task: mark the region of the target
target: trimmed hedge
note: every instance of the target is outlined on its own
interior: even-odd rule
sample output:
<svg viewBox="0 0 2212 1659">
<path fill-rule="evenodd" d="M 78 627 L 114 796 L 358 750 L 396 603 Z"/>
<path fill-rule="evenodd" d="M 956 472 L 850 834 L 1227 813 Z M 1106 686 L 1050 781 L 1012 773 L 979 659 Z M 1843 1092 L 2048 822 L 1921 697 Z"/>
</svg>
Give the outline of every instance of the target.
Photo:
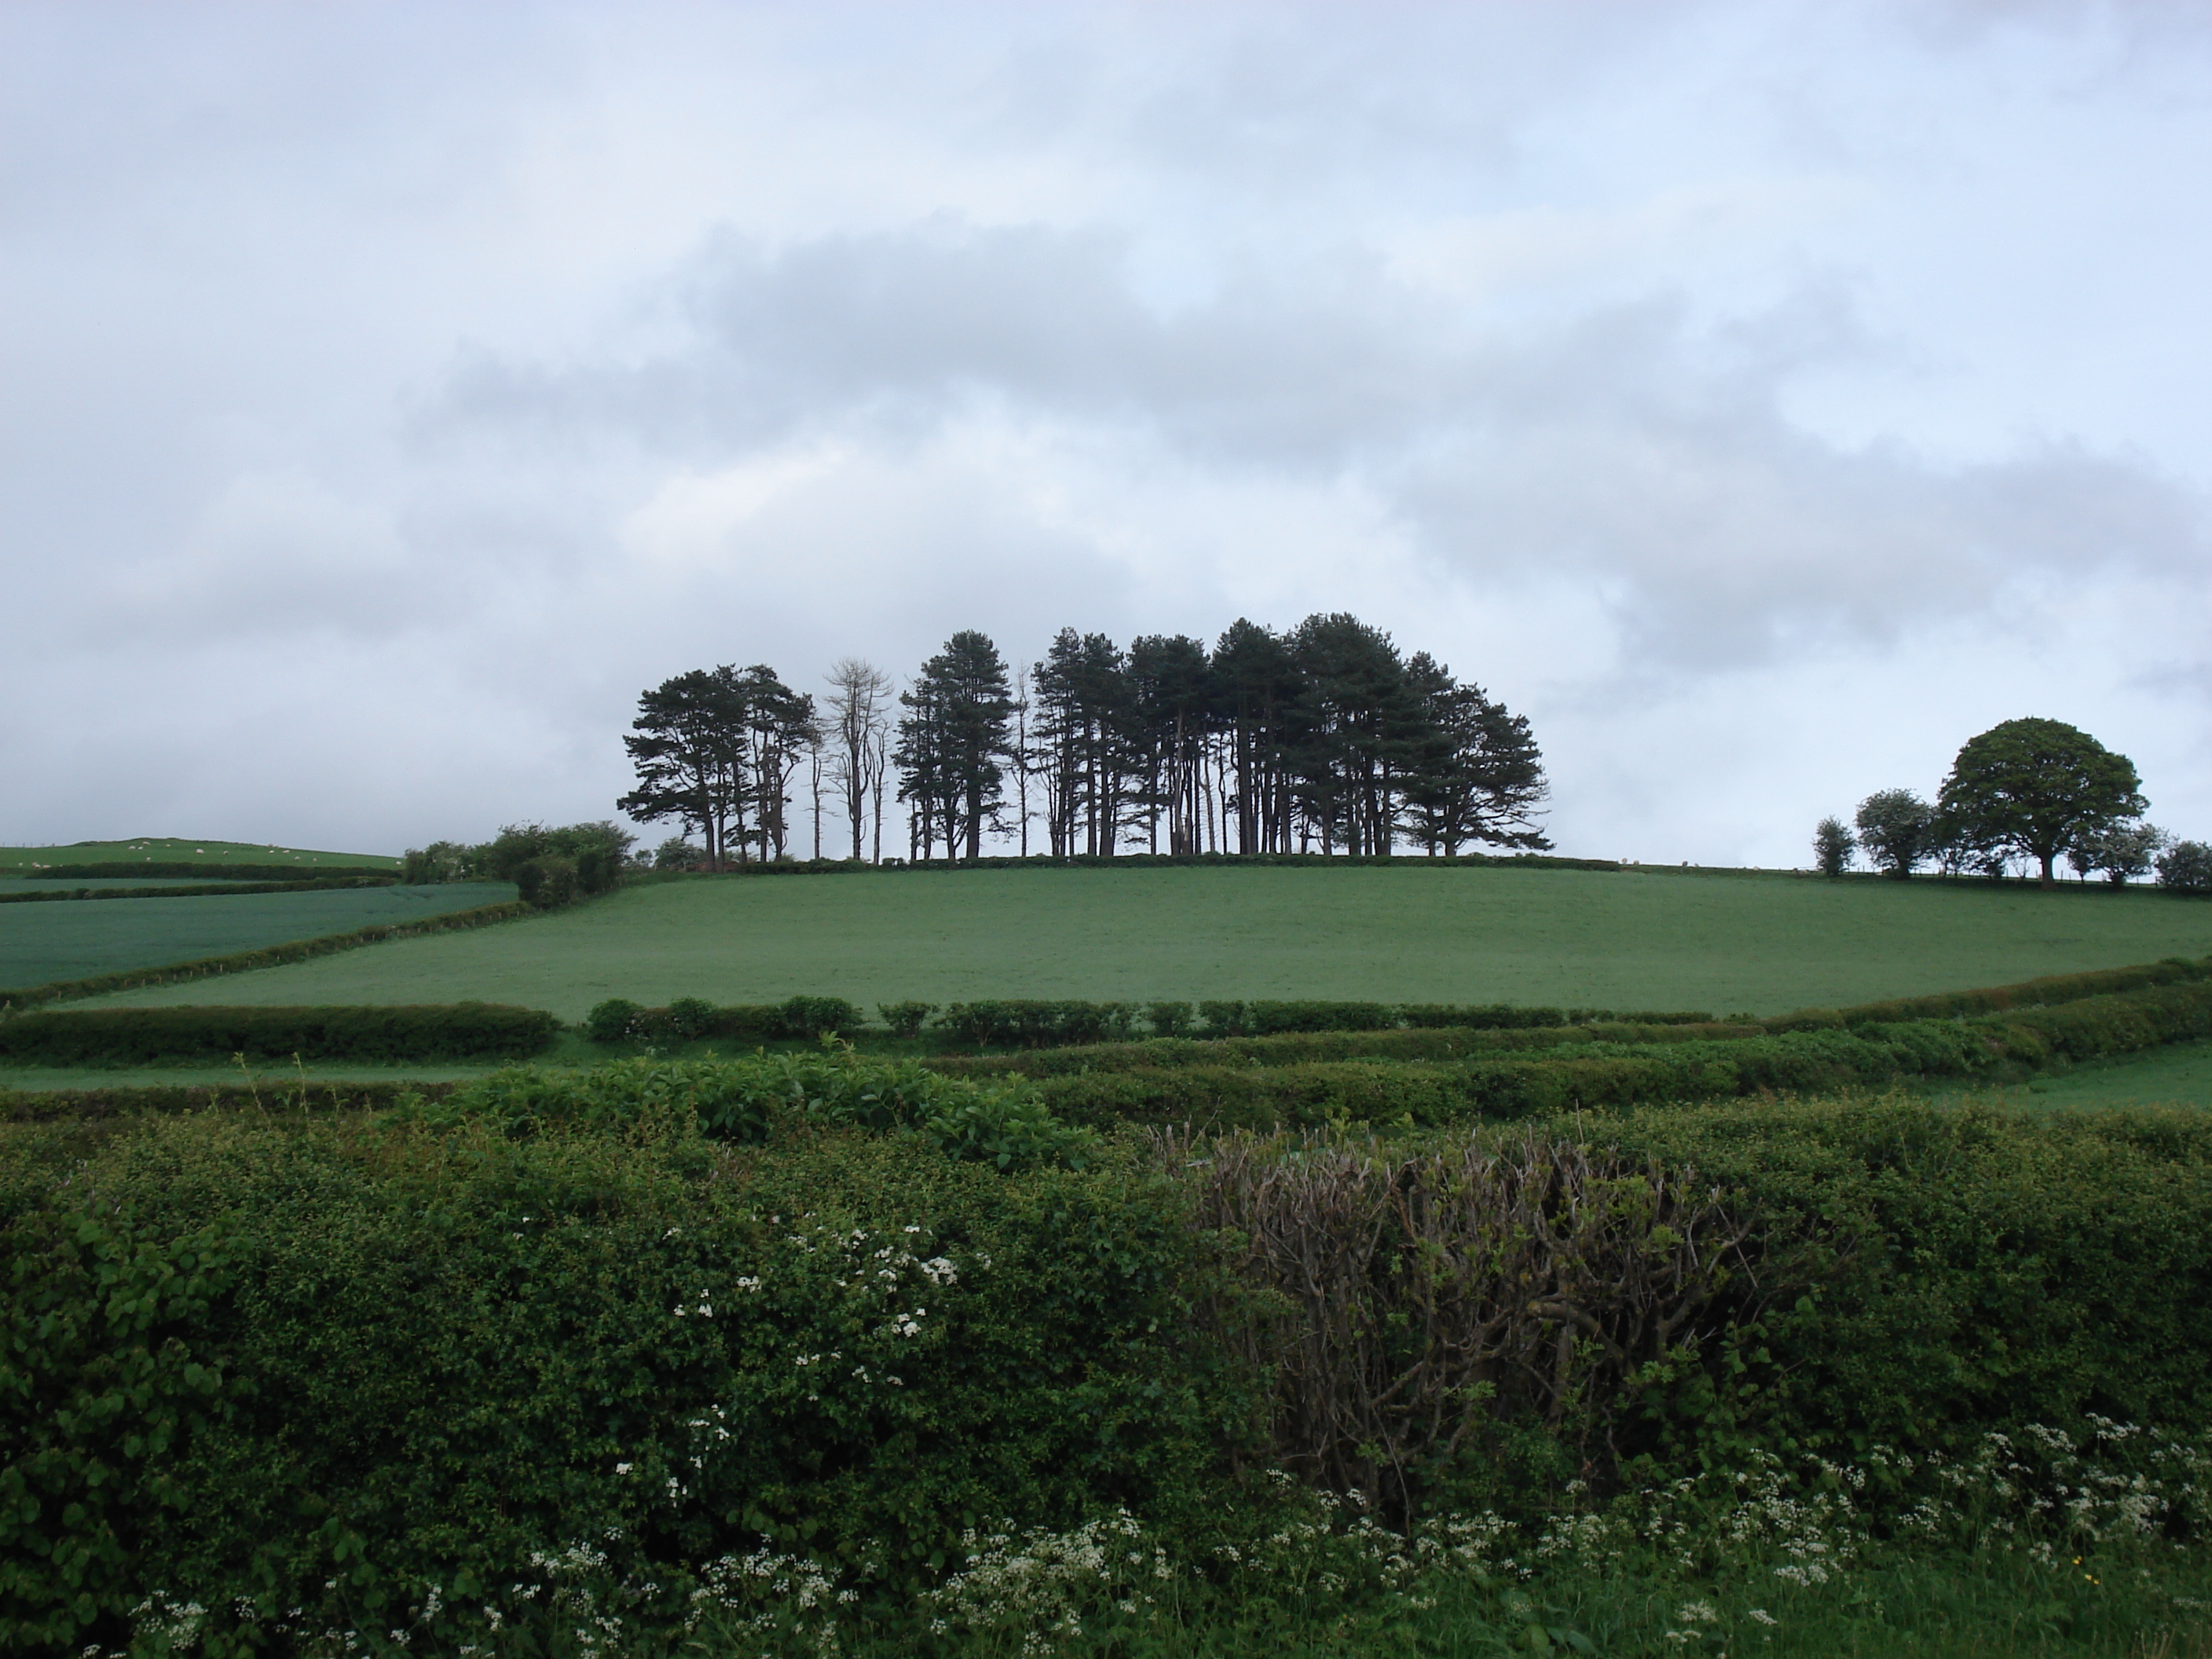
<svg viewBox="0 0 2212 1659">
<path fill-rule="evenodd" d="M 1394 1030 L 1298 1032 L 1264 1037 L 1164 1038 L 996 1054 L 929 1056 L 925 1064 L 952 1075 L 1018 1074 L 1042 1077 L 1078 1073 L 1231 1066 L 1281 1066 L 1309 1062 L 1367 1060 L 1455 1060 L 1477 1056 L 1604 1043 L 1625 1044 L 1748 1040 L 1765 1034 L 1761 1025 L 1711 1023 L 1699 1025 L 1568 1025 L 1495 1029 L 1439 1028 Z"/>
<path fill-rule="evenodd" d="M 1127 1120 L 1256 1129 L 1342 1122 L 1443 1124 L 1471 1117 L 1515 1118 L 1556 1112 L 1765 1094 L 1811 1095 L 1926 1079 L 2007 1077 L 2212 1036 L 2212 982 L 2198 981 L 1964 1020 L 1926 1020 L 1667 1042 L 1562 1041 L 1527 1056 L 1485 1055 L 1454 1064 L 1416 1060 L 1343 1060 L 1292 1064 L 1158 1064 L 1054 1071 L 1038 1079 L 1042 1098 L 1068 1121 L 1097 1125 Z"/>
<path fill-rule="evenodd" d="M 396 877 L 382 876 L 281 882 L 232 882 L 137 888 L 83 888 L 56 892 L 0 892 L 0 904 L 129 898 L 163 898 L 237 896 L 389 886 L 398 884 Z"/>
<path fill-rule="evenodd" d="M 346 932 L 161 967 L 127 970 L 17 989 L 0 989 L 0 1014 L 49 1002 L 105 994 L 114 991 L 175 983 L 310 959 L 397 939 L 496 924 L 538 914 L 530 905 L 509 902 L 400 923 L 376 924 Z"/>
<path fill-rule="evenodd" d="M 816 1039 L 830 1034 L 857 1030 L 865 1021 L 858 1006 L 842 998 L 796 995 L 780 1004 L 716 1006 L 700 999 L 678 999 L 664 1007 L 647 1007 L 623 999 L 607 999 L 588 1012 L 583 1028 L 594 1042 L 684 1042 L 717 1038 L 753 1042 Z"/>
<path fill-rule="evenodd" d="M 199 878 L 210 881 L 293 881 L 309 878 L 374 878 L 396 881 L 401 869 L 398 860 L 388 864 L 372 866 L 308 866 L 299 864 L 211 864 L 194 862 L 118 861 L 57 866 L 22 871 L 24 877 L 33 879 L 82 879 L 145 878 Z"/>
<path fill-rule="evenodd" d="M 550 1047 L 561 1026 L 553 1014 L 481 1002 L 443 1006 L 283 1007 L 187 1006 L 33 1012 L 0 1022 L 0 1056 L 17 1063 L 52 1065 L 123 1064 L 180 1059 L 298 1056 L 312 1060 L 405 1060 L 528 1056 Z"/>
<path fill-rule="evenodd" d="M 2212 957 L 2198 961 L 2172 957 L 2156 963 L 2069 975 L 2046 976 L 2008 985 L 1877 1001 L 1832 1011 L 1803 1010 L 1766 1023 L 1770 1030 L 1781 1030 L 1841 1024 L 1851 1026 L 1945 1017 L 1960 1017 L 2056 1005 L 2163 985 L 2191 982 L 2212 977 Z"/>
<path fill-rule="evenodd" d="M 957 1042 L 975 1046 L 1038 1048 L 1091 1043 L 1129 1036 L 1138 1012 L 1136 1004 L 1109 1001 L 1020 1000 L 981 1000 L 950 1005 L 937 1017 L 934 1028 Z"/>
</svg>

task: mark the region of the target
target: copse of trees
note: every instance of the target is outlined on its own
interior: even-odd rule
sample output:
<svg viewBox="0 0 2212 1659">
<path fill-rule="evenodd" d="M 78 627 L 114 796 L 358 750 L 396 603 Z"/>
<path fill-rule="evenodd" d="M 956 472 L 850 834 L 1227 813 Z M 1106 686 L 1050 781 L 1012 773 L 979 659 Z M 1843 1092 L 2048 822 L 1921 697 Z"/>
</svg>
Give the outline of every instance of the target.
<svg viewBox="0 0 2212 1659">
<path fill-rule="evenodd" d="M 641 821 L 675 819 L 683 833 L 662 848 L 665 862 L 686 858 L 694 833 L 706 867 L 786 856 L 791 783 L 803 764 L 811 784 L 816 857 L 821 855 L 823 795 L 845 813 L 850 858 L 882 857 L 884 797 L 890 776 L 908 811 L 909 858 L 979 858 L 986 835 L 1012 835 L 1028 855 L 1033 824 L 1052 855 L 1323 853 L 1385 857 L 1407 846 L 1448 857 L 1476 845 L 1540 851 L 1551 846 L 1538 827 L 1548 787 L 1529 724 L 1423 651 L 1406 657 L 1387 634 L 1345 613 L 1314 616 L 1285 635 L 1241 618 L 1211 647 L 1188 635 L 1142 635 L 1123 648 L 1103 635 L 1063 629 L 1033 665 L 1012 667 L 992 640 L 974 629 L 957 633 L 897 696 L 896 728 L 890 676 L 853 658 L 831 671 L 826 710 L 787 688 L 770 669 L 692 671 L 643 694 L 628 746 L 639 781 L 619 806 Z"/>
<path fill-rule="evenodd" d="M 523 900 L 548 908 L 613 889 L 630 859 L 635 836 L 609 820 L 562 826 L 528 823 L 503 826 L 493 840 L 474 844 L 441 841 L 404 854 L 402 880 L 410 885 L 474 880 L 514 881 Z"/>
<path fill-rule="evenodd" d="M 1918 865 L 1932 860 L 1945 874 L 2002 875 L 2011 859 L 2031 864 L 2046 885 L 2054 880 L 2054 861 L 2063 854 L 2082 878 L 2100 871 L 2116 885 L 2157 871 L 2161 884 L 2191 891 L 2212 887 L 2212 880 L 2198 881 L 2192 843 L 2180 842 L 2140 818 L 2147 805 L 2133 763 L 2071 726 L 2047 719 L 2008 720 L 1969 740 L 1960 750 L 1932 805 L 1905 787 L 1878 791 L 1863 801 L 1855 817 L 1856 837 L 1836 818 L 1824 819 L 1815 830 L 1814 850 L 1821 873 L 1836 877 L 1848 866 L 1854 848 L 1864 850 L 1875 866 L 1898 879 L 1908 878 Z"/>
</svg>

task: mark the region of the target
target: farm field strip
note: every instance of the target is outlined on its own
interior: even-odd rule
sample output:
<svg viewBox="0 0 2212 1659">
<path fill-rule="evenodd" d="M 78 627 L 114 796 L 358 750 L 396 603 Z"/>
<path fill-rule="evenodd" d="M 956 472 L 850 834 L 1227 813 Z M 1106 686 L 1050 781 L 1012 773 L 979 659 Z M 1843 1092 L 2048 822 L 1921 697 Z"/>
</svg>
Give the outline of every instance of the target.
<svg viewBox="0 0 2212 1659">
<path fill-rule="evenodd" d="M 285 863 L 309 871 L 318 866 L 355 867 L 383 864 L 397 870 L 399 861 L 388 854 L 356 854 L 277 847 L 268 844 L 174 838 L 140 838 L 131 840 L 42 846 L 0 846 L 0 877 L 28 872 L 38 867 L 106 863 L 203 863 L 213 872 L 228 864 Z"/>
<path fill-rule="evenodd" d="M 0 986 L 19 988 L 106 973 L 190 962 L 216 955 L 337 933 L 378 923 L 398 923 L 513 899 L 510 884 L 480 883 L 426 888 L 336 889 L 321 891 L 9 905 L 0 908 Z M 157 1001 L 185 1000 L 157 994 Z"/>
<path fill-rule="evenodd" d="M 657 1006 L 688 995 L 721 1004 L 769 1003 L 799 993 L 846 996 L 864 1007 L 912 997 L 939 1004 L 988 997 L 1121 999 L 1294 998 L 1703 1009 L 1770 1016 L 1807 1006 L 1835 1006 L 2212 951 L 2212 907 L 2148 891 L 2041 891 L 2023 884 L 1998 887 L 1419 866 L 1400 868 L 1197 868 L 920 872 L 696 881 L 647 886 L 501 927 L 401 940 L 306 963 L 97 999 L 105 1005 L 502 1002 L 548 1010 L 571 1022 L 609 996 Z"/>
</svg>

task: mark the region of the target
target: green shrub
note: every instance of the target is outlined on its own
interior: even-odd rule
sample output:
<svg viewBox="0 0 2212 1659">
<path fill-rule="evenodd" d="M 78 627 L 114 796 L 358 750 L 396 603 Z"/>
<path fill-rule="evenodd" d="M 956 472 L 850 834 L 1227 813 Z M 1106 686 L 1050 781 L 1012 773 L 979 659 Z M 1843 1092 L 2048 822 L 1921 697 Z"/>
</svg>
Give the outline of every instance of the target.
<svg viewBox="0 0 2212 1659">
<path fill-rule="evenodd" d="M 678 1631 L 708 1564 L 764 1548 L 869 1575 L 903 1601 L 957 1559 L 963 1528 L 1008 1512 L 1062 1526 L 1126 1505 L 1170 1522 L 1221 1506 L 1235 1492 L 1225 1452 L 1249 1439 L 1252 1391 L 1192 1330 L 1188 1308 L 1210 1283 L 1182 1191 L 1123 1168 L 1007 1176 L 908 1140 L 830 1133 L 755 1151 L 580 1131 L 512 1142 L 459 1128 L 288 1131 L 232 1119 L 155 1121 L 21 1199 L 0 1224 L 7 1393 L 0 1398 L 0 1650 L 123 1649 L 170 1609 L 196 1605 L 204 1651 L 294 1650 L 303 1630 L 409 1631 L 420 1650 L 568 1641 L 544 1607 L 587 1561 L 629 1652 Z"/>
<path fill-rule="evenodd" d="M 1406 1024 L 1418 1029 L 1461 1028 L 1465 1029 L 1515 1029 L 1565 1025 L 1569 1022 L 1565 1011 L 1556 1008 L 1503 1005 L 1462 1006 L 1442 1005 L 1411 1005 L 1400 1011 Z"/>
<path fill-rule="evenodd" d="M 2200 842 L 2181 841 L 2166 850 L 2157 860 L 2157 882 L 2161 888 L 2185 894 L 2212 893 L 2212 847 Z"/>
<path fill-rule="evenodd" d="M 936 1025 L 956 1042 L 980 1047 L 1039 1047 L 1093 1042 L 1128 1035 L 1136 1012 L 1131 1005 L 1120 1002 L 994 999 L 949 1005 L 939 1017 Z"/>
<path fill-rule="evenodd" d="M 628 1040 L 632 1033 L 638 1018 L 646 1012 L 641 1005 L 625 999 L 611 998 L 596 1004 L 587 1013 L 584 1024 L 585 1033 L 592 1042 L 605 1044 Z"/>
<path fill-rule="evenodd" d="M 141 1063 L 173 1059 L 227 1059 L 236 1053 L 252 1057 L 380 1061 L 530 1055 L 550 1047 L 560 1026 L 550 1013 L 498 1005 L 465 1004 L 411 1006 L 253 1007 L 187 1006 L 33 1012 L 0 1021 L 0 1055 L 19 1063 L 58 1065 Z"/>
<path fill-rule="evenodd" d="M 781 1005 L 782 1033 L 788 1037 L 817 1039 L 825 1036 L 854 1030 L 864 1023 L 860 1009 L 842 998 L 795 995 Z"/>
<path fill-rule="evenodd" d="M 1157 1036 L 1171 1038 L 1186 1036 L 1195 1028 L 1197 1013 L 1190 1002 L 1158 1001 L 1146 1005 L 1145 1013 L 1146 1024 Z"/>
<path fill-rule="evenodd" d="M 507 872 L 515 884 L 523 902 L 541 909 L 557 908 L 574 901 L 579 890 L 577 863 L 574 859 L 558 854 L 548 854 L 513 865 Z"/>
<path fill-rule="evenodd" d="M 878 1013 L 895 1036 L 909 1039 L 918 1036 L 930 1015 L 936 1012 L 935 1005 L 915 1000 L 906 1000 L 878 1006 Z"/>
<path fill-rule="evenodd" d="M 1243 1035 L 1245 1029 L 1245 1003 L 1240 1000 L 1202 1000 L 1197 1005 L 1208 1035 L 1218 1036 Z"/>
<path fill-rule="evenodd" d="M 1376 1002 L 1304 1000 L 1255 1000 L 1246 1005 L 1242 1030 L 1253 1036 L 1330 1030 L 1382 1030 L 1399 1024 L 1395 1007 Z"/>
</svg>

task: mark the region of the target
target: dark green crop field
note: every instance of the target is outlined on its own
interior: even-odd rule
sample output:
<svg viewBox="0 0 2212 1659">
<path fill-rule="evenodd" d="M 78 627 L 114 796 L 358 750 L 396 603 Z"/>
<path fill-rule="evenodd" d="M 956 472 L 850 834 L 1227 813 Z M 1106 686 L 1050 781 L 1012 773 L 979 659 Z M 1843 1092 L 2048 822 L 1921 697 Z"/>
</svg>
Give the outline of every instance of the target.
<svg viewBox="0 0 2212 1659">
<path fill-rule="evenodd" d="M 233 896 L 73 902 L 0 906 L 0 987 L 16 988 L 137 968 L 161 966 L 384 923 L 396 923 L 513 899 L 515 890 L 508 884 L 483 883 L 411 889 L 397 887 Z"/>
<path fill-rule="evenodd" d="M 117 994 L 108 1002 L 260 1004 L 426 1003 L 477 999 L 546 1009 L 570 1020 L 612 995 L 653 1005 L 690 995 L 718 1003 L 767 1003 L 799 993 L 845 996 L 863 1006 L 910 997 L 939 1003 L 985 996 L 1174 999 L 1298 997 L 1700 1009 L 1771 1014 L 2212 951 L 2212 905 L 2154 892 L 1803 878 L 1419 866 L 994 870 L 709 879 L 634 888 L 567 910 L 494 928 L 414 939 L 218 980 Z"/>
</svg>

